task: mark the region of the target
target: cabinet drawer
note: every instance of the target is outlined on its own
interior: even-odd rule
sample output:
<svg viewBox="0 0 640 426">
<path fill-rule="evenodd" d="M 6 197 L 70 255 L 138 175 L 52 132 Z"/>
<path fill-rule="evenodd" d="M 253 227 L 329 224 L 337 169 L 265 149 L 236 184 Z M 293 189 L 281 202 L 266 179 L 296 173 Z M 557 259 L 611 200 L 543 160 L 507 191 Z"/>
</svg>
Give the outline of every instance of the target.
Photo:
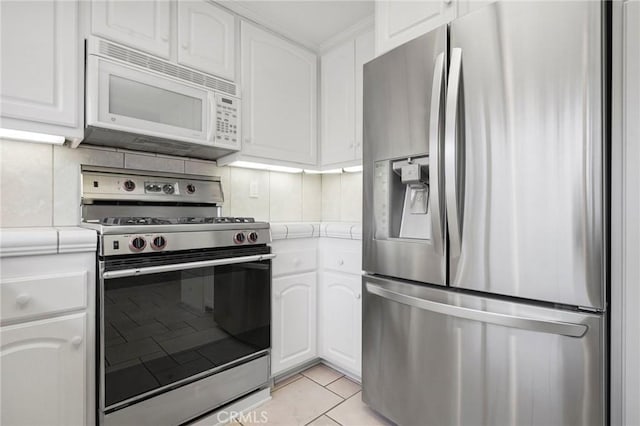
<svg viewBox="0 0 640 426">
<path fill-rule="evenodd" d="M 3 279 L 0 283 L 0 291 L 1 307 L 0 320 L 7 321 L 71 310 L 85 308 L 87 304 L 87 272 L 82 270 L 77 272 L 63 273 L 46 276 L 38 276 Z"/>
<path fill-rule="evenodd" d="M 273 261 L 272 266 L 273 272 L 273 276 L 287 275 L 316 270 L 317 266 L 316 255 L 317 249 L 304 249 L 306 250 L 275 252 L 277 256 Z"/>
<path fill-rule="evenodd" d="M 361 256 L 359 252 L 347 250 L 333 250 L 331 251 L 327 250 L 322 257 L 323 258 L 322 265 L 324 269 L 327 269 L 347 273 L 360 274 L 362 269 L 361 264 Z"/>
</svg>

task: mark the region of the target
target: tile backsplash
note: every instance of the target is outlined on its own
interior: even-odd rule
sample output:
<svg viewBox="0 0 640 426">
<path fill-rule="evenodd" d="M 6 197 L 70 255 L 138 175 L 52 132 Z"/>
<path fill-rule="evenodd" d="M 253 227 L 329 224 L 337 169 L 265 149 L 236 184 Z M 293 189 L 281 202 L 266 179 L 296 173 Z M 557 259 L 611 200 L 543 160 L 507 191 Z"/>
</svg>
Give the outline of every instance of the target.
<svg viewBox="0 0 640 426">
<path fill-rule="evenodd" d="M 104 147 L 82 146 L 77 149 L 2 139 L 0 143 L 0 227 L 57 226 L 76 226 L 80 220 L 80 164 L 220 176 L 225 196 L 222 214 L 233 216 L 254 216 L 258 220 L 277 222 L 318 221 L 361 221 L 362 173 L 334 175 L 294 174 L 228 167 L 217 167 L 214 162 L 179 158 Z"/>
</svg>

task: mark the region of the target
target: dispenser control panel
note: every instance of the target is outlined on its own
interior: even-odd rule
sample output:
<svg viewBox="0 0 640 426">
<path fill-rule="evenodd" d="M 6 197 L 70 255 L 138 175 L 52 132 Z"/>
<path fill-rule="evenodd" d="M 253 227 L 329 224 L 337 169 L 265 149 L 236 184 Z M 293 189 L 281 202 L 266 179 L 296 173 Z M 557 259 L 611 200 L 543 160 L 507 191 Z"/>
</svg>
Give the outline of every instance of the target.
<svg viewBox="0 0 640 426">
<path fill-rule="evenodd" d="M 240 101 L 239 99 L 217 94 L 215 97 L 216 105 L 216 138 L 215 142 L 219 144 L 231 145 L 238 146 L 240 139 Z"/>
<path fill-rule="evenodd" d="M 375 228 L 375 239 L 385 239 L 389 237 L 389 215 L 390 217 L 389 204 L 390 200 L 389 193 L 389 188 L 390 170 L 388 161 L 375 162 L 374 171 L 374 206 Z"/>
</svg>

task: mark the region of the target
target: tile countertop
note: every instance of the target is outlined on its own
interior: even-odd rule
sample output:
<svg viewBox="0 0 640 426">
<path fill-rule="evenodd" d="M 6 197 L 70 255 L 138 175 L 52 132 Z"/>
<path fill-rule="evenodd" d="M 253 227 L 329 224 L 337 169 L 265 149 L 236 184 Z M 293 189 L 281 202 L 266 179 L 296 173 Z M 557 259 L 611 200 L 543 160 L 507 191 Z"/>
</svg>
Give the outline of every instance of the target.
<svg viewBox="0 0 640 426">
<path fill-rule="evenodd" d="M 324 222 L 320 223 L 316 222 L 292 222 L 290 223 L 271 223 L 272 240 L 277 240 L 301 238 L 312 238 L 323 237 L 338 238 L 356 240 L 361 240 L 362 231 L 362 227 L 360 223 L 344 222 Z"/>
<path fill-rule="evenodd" d="M 37 228 L 0 228 L 0 257 L 25 256 L 36 255 L 59 254 L 83 252 L 95 252 L 97 245 L 97 235 L 95 231 L 78 227 L 41 227 Z"/>
</svg>

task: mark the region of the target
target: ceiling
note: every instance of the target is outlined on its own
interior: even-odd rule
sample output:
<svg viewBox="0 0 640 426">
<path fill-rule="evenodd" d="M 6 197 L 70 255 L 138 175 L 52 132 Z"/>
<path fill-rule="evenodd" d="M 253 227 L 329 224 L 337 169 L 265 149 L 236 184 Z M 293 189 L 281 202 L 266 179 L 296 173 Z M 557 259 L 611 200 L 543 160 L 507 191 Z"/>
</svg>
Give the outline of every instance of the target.
<svg viewBox="0 0 640 426">
<path fill-rule="evenodd" d="M 258 0 L 251 1 L 237 0 L 227 0 L 220 2 L 226 7 L 314 50 L 320 50 L 323 44 L 336 35 L 372 16 L 374 12 L 374 0 L 355 1 L 351 0 L 304 0 L 300 1 L 290 0 L 286 1 Z"/>
</svg>

